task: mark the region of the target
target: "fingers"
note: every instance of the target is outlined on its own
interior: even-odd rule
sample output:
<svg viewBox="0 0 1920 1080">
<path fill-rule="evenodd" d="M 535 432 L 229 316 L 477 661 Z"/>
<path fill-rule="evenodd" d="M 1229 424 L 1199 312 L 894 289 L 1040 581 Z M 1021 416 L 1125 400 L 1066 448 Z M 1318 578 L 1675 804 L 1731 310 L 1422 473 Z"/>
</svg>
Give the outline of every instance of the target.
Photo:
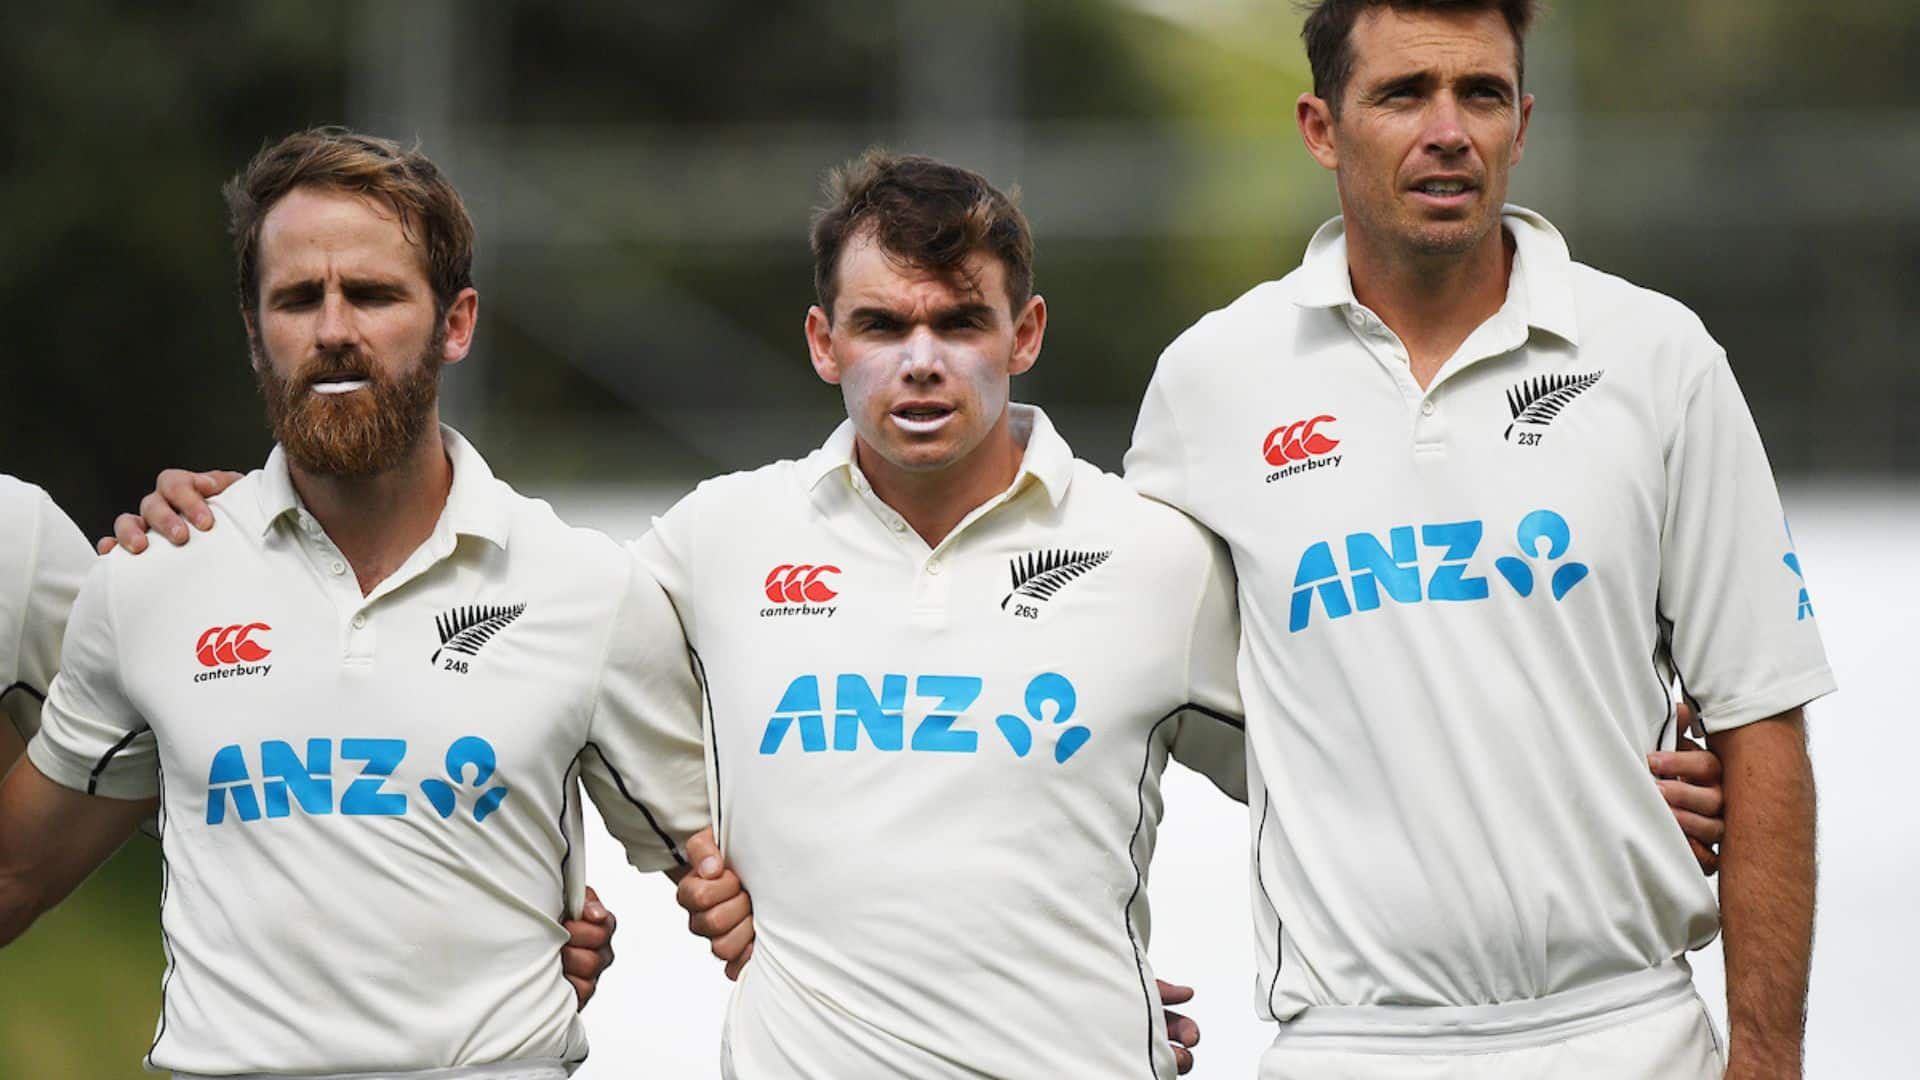
<svg viewBox="0 0 1920 1080">
<path fill-rule="evenodd" d="M 576 1007 L 577 1011 L 583 1009 L 595 993 L 596 983 L 591 981 L 583 980 L 568 973 L 566 979 L 575 988 L 577 1003 Z"/>
<path fill-rule="evenodd" d="M 1172 1047 L 1176 1065 L 1177 1075 L 1186 1075 L 1191 1071 L 1194 1061 L 1193 1054 L 1188 1050 L 1177 1045 Z"/>
<path fill-rule="evenodd" d="M 725 933 L 710 939 L 710 950 L 715 957 L 730 965 L 735 961 L 743 962 L 755 938 L 755 933 L 751 917 L 747 917 Z"/>
<path fill-rule="evenodd" d="M 727 963 L 725 969 L 726 978 L 732 981 L 736 981 L 753 954 L 753 946 L 751 941 L 744 951 L 738 958 Z"/>
<path fill-rule="evenodd" d="M 109 554 L 117 545 L 117 540 L 110 536 L 101 538 L 96 544 L 96 550 L 97 554 L 103 556 Z"/>
<path fill-rule="evenodd" d="M 1676 723 L 1678 730 L 1683 736 L 1689 733 L 1702 731 L 1697 713 L 1690 704 L 1683 700 L 1676 704 Z"/>
<path fill-rule="evenodd" d="M 1724 792 L 1720 786 L 1704 786 L 1677 780 L 1660 780 L 1656 782 L 1667 804 L 1677 811 L 1688 811 L 1704 817 L 1715 818 L 1722 816 L 1724 806 Z"/>
<path fill-rule="evenodd" d="M 103 539 L 97 547 L 103 555 L 115 543 L 136 555 L 144 551 L 148 545 L 145 523 L 138 515 L 122 513 L 115 518 L 113 537 Z"/>
<path fill-rule="evenodd" d="M 617 929 L 617 919 L 613 913 L 602 904 L 595 889 L 588 885 L 585 890 L 585 901 L 582 912 L 582 918 L 590 922 L 606 924 L 609 935 Z"/>
<path fill-rule="evenodd" d="M 1195 993 L 1193 988 L 1169 982 L 1163 979 L 1156 979 L 1157 988 L 1163 1005 L 1172 1005 L 1183 1004 L 1193 999 Z"/>
<path fill-rule="evenodd" d="M 1721 782 L 1723 771 L 1722 763 L 1717 755 L 1708 750 L 1695 748 L 1672 751 L 1656 751 L 1648 755 L 1648 767 L 1656 776 L 1673 778 L 1697 785 L 1716 785 Z"/>
<path fill-rule="evenodd" d="M 1693 854 L 1704 875 L 1710 877 L 1716 875 L 1718 868 L 1718 858 L 1717 853 L 1689 835 L 1688 842 Z"/>
<path fill-rule="evenodd" d="M 1682 809 L 1674 809 L 1673 814 L 1685 834 L 1691 839 L 1710 846 L 1719 845 L 1724 838 L 1725 824 L 1721 818 L 1702 816 Z"/>
<path fill-rule="evenodd" d="M 143 497 L 139 505 L 140 521 L 138 528 L 155 532 L 177 546 L 187 543 L 189 534 L 187 523 L 175 510 L 166 497 L 158 492 L 152 492 Z M 120 534 L 120 520 L 116 519 L 116 535 Z"/>
<path fill-rule="evenodd" d="M 226 485 L 210 474 L 195 473 L 179 469 L 170 469 L 160 472 L 154 494 L 167 504 L 170 511 L 204 531 L 213 526 L 213 516 L 205 501 L 209 495 L 224 489 Z M 160 529 L 160 523 L 147 513 L 144 499 L 142 509 L 150 525 Z M 184 531 L 174 543 L 185 543 Z"/>
<path fill-rule="evenodd" d="M 750 921 L 752 911 L 750 895 L 743 892 L 717 905 L 690 912 L 688 921 L 689 931 L 698 936 L 706 938 L 716 943 L 745 923 Z M 719 958 L 731 959 L 730 955 Z"/>
<path fill-rule="evenodd" d="M 690 837 L 686 845 L 688 863 L 696 874 L 704 878 L 718 878 L 724 865 L 712 828 L 707 827 Z"/>
</svg>

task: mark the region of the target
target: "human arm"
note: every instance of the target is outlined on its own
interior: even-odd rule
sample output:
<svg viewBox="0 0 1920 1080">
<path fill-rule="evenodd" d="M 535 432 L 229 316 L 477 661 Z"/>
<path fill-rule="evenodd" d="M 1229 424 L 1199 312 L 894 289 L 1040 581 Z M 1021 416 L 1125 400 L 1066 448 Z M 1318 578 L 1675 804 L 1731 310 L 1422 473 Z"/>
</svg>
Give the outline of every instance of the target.
<svg viewBox="0 0 1920 1080">
<path fill-rule="evenodd" d="M 1800 1077 L 1815 903 L 1815 791 L 1802 711 L 1797 709 L 1710 735 L 1709 743 L 1725 764 L 1726 833 L 1721 856 L 1721 910 L 1730 1032 L 1728 1080 Z"/>
<path fill-rule="evenodd" d="M 585 892 L 585 902 L 578 918 L 562 921 L 570 937 L 561 952 L 562 971 L 576 991 L 577 1007 L 583 1009 L 595 994 L 599 978 L 614 963 L 613 938 L 617 928 L 617 918 L 599 899 L 595 890 L 588 886 Z"/>
<path fill-rule="evenodd" d="M 1711 876 L 1718 872 L 1718 848 L 1724 836 L 1724 795 L 1722 762 L 1712 750 L 1701 746 L 1682 734 L 1676 740 L 1676 750 L 1651 752 L 1647 756 L 1649 769 L 1704 874 Z M 1694 730 L 1695 712 L 1683 702 L 1677 705 L 1676 726 L 1683 732 Z"/>
<path fill-rule="evenodd" d="M 687 844 L 688 866 L 668 872 L 677 880 L 676 901 L 688 914 L 688 931 L 709 941 L 711 953 L 725 964 L 725 975 L 735 981 L 751 957 L 755 935 L 752 920 L 752 901 L 735 871 L 726 865 L 710 828 L 691 837 Z"/>
<path fill-rule="evenodd" d="M 175 545 L 184 545 L 190 538 L 188 523 L 202 531 L 211 530 L 216 520 L 206 500 L 220 493 L 242 478 L 242 473 L 220 470 L 194 472 L 178 469 L 166 469 L 159 474 L 154 491 L 142 498 L 138 514 L 121 514 L 115 519 L 114 535 L 100 540 L 96 548 L 102 556 L 120 546 L 130 554 L 140 554 L 148 545 L 148 531 L 158 532 Z"/>
<path fill-rule="evenodd" d="M 119 799 L 85 794 L 50 780 L 30 761 L 24 761 L 0 782 L 0 948 L 12 942 L 40 915 L 66 897 L 128 838 L 157 805 L 157 798 Z"/>
<path fill-rule="evenodd" d="M 1172 755 L 1176 760 L 1207 777 L 1224 793 L 1243 804 L 1248 797 L 1243 705 L 1237 682 L 1237 656 L 1240 636 L 1235 577 L 1227 546 L 1198 525 L 1182 517 L 1182 539 L 1189 539 L 1199 583 L 1186 642 L 1184 702 L 1173 738 Z"/>
<path fill-rule="evenodd" d="M 9 546 L 19 545 L 0 554 L 0 567 L 14 579 L 0 584 L 0 589 L 16 590 L 17 606 L 0 599 L 0 609 L 17 613 L 12 626 L 0 626 L 0 724 L 0 777 L 4 774 L 39 728 L 43 702 L 60 664 L 61 646 L 73 604 L 95 560 L 83 534 L 45 492 L 31 485 L 19 484 L 20 505 L 7 508 L 23 520 L 8 521 Z"/>
</svg>

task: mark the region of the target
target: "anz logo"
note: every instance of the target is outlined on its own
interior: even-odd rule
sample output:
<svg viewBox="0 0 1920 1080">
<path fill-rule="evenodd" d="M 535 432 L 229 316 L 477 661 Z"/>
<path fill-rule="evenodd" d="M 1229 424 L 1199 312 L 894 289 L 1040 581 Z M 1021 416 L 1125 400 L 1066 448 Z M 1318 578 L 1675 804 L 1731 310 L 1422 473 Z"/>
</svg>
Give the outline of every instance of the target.
<svg viewBox="0 0 1920 1080">
<path fill-rule="evenodd" d="M 1417 545 L 1414 526 L 1392 527 L 1384 544 L 1375 533 L 1353 533 L 1345 538 L 1346 571 L 1342 572 L 1329 541 L 1309 546 L 1297 565 L 1288 628 L 1296 633 L 1309 626 L 1316 597 L 1327 618 L 1336 620 L 1382 607 L 1382 594 L 1396 603 L 1411 604 L 1426 601 L 1476 601 L 1490 598 L 1489 578 L 1466 573 L 1484 535 L 1484 522 L 1477 520 L 1420 526 Z M 1571 546 L 1571 529 L 1564 516 L 1545 508 L 1526 515 L 1517 527 L 1515 537 L 1521 558 L 1506 554 L 1494 560 L 1494 569 L 1519 597 L 1530 597 L 1544 577 L 1545 589 L 1557 603 L 1591 573 L 1586 563 L 1565 560 Z M 1438 549 L 1439 560 L 1423 583 L 1418 548 Z"/>
<path fill-rule="evenodd" d="M 406 791 L 389 788 L 387 783 L 409 750 L 404 739 L 347 738 L 339 740 L 307 739 L 304 757 L 284 740 L 263 741 L 257 758 L 259 785 L 241 745 L 230 745 L 217 750 L 209 767 L 206 825 L 217 826 L 228 820 L 230 805 L 239 822 L 288 817 L 296 803 L 304 815 L 319 816 L 335 813 L 334 761 L 360 763 L 354 778 L 339 794 L 337 809 L 341 816 L 405 816 L 412 804 Z M 485 787 L 496 773 L 496 755 L 488 741 L 471 735 L 456 740 L 444 754 L 447 781 L 436 777 L 422 780 L 418 787 L 435 813 L 444 820 L 458 811 L 464 793 L 472 793 L 470 813 L 475 822 L 485 821 L 510 795 L 506 784 Z"/>
<path fill-rule="evenodd" d="M 904 719 L 910 677 L 904 674 L 883 674 L 878 691 L 863 674 L 835 675 L 833 709 L 825 708 L 820 677 L 806 674 L 790 681 L 766 726 L 758 752 L 771 756 L 796 740 L 801 753 L 854 752 L 866 747 L 877 752 L 980 753 L 980 732 L 966 725 L 966 712 L 980 697 L 985 683 L 980 677 L 957 675 L 920 675 L 912 680 L 913 697 L 932 703 L 909 737 Z M 1050 672 L 1034 676 L 1025 687 L 1022 714 L 1004 713 L 995 718 L 994 729 L 1016 757 L 1025 759 L 1035 747 L 1035 729 L 1056 731 L 1051 754 L 1057 764 L 1066 764 L 1093 736 L 1088 727 L 1070 723 L 1077 709 L 1077 691 L 1065 676 Z M 830 743 L 827 719 L 832 714 Z"/>
</svg>

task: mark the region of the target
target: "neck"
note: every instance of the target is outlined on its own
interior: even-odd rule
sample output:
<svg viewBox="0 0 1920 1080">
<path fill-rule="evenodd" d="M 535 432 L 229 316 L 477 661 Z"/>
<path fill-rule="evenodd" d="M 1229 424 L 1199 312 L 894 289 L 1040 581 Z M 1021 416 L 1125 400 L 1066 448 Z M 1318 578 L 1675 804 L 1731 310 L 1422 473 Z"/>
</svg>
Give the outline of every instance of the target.
<svg viewBox="0 0 1920 1080">
<path fill-rule="evenodd" d="M 930 547 L 937 547 L 968 514 L 1006 490 L 1017 476 L 1024 454 L 1024 447 L 1014 439 L 1006 413 L 982 443 L 963 460 L 945 468 L 929 470 L 906 470 L 888 463 L 862 441 L 856 438 L 856 463 L 871 484 L 877 498 L 896 511 Z"/>
<path fill-rule="evenodd" d="M 1500 226 L 1463 254 L 1427 255 L 1388 249 L 1357 230 L 1347 232 L 1348 265 L 1355 298 L 1382 319 L 1407 348 L 1414 378 L 1423 388 L 1429 385 L 1439 370 L 1473 331 L 1499 311 L 1505 302 L 1513 259 L 1513 241 Z"/>
<path fill-rule="evenodd" d="M 452 481 L 452 470 L 437 422 L 430 422 L 425 437 L 395 466 L 371 477 L 348 477 L 310 472 L 289 463 L 290 478 L 299 497 L 353 569 L 363 596 L 392 574 L 434 532 L 447 500 Z"/>
</svg>

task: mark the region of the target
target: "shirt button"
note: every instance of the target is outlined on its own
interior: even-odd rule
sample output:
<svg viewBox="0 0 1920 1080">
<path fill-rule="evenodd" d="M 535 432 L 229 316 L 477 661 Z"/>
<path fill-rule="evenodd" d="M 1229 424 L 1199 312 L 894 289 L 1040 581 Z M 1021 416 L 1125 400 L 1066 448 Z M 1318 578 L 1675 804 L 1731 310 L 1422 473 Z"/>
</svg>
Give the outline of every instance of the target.
<svg viewBox="0 0 1920 1080">
<path fill-rule="evenodd" d="M 942 574 L 943 565 L 938 559 L 933 560 L 929 560 L 926 565 L 926 569 L 929 574 L 936 575 Z"/>
<path fill-rule="evenodd" d="M 1436 410 L 1434 403 L 1430 400 L 1422 402 L 1421 411 L 1424 416 L 1432 416 Z"/>
<path fill-rule="evenodd" d="M 907 527 L 905 522 L 901 520 L 895 520 L 892 524 L 893 531 L 900 533 L 905 532 Z"/>
<path fill-rule="evenodd" d="M 352 626 L 356 629 L 362 629 L 365 627 L 367 620 L 364 613 L 359 613 L 354 616 L 352 620 Z"/>
<path fill-rule="evenodd" d="M 1365 316 L 1359 309 L 1355 308 L 1349 310 L 1348 315 L 1351 325 L 1358 327 L 1363 326 L 1367 320 Z"/>
<path fill-rule="evenodd" d="M 345 565 L 342 561 L 336 560 L 331 563 L 330 570 L 335 575 L 343 575 L 346 569 Z"/>
</svg>

